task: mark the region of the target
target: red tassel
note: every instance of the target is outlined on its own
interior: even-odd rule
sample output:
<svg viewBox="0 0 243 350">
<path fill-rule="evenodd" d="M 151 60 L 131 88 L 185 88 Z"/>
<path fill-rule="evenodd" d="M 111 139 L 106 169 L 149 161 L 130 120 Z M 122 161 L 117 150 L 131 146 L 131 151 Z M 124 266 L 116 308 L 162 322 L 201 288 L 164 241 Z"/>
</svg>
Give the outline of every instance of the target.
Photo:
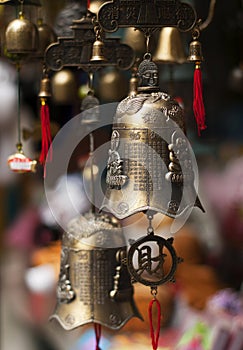
<svg viewBox="0 0 243 350">
<path fill-rule="evenodd" d="M 50 128 L 50 118 L 49 107 L 47 103 L 46 105 L 46 100 L 45 98 L 41 98 L 41 109 L 40 113 L 41 119 L 42 141 L 42 146 L 41 153 L 39 158 L 39 162 L 43 165 L 44 165 L 46 161 L 51 161 L 52 159 L 52 140 Z M 47 156 L 48 154 L 48 158 L 47 160 Z M 49 149 L 49 154 L 48 152 Z"/>
<path fill-rule="evenodd" d="M 194 74 L 194 94 L 193 107 L 194 113 L 196 120 L 198 129 L 198 133 L 200 137 L 201 130 L 202 130 L 206 129 L 205 120 L 205 111 L 203 99 L 202 86 L 202 74 L 200 66 L 200 64 L 196 63 Z"/>
<path fill-rule="evenodd" d="M 96 350 L 101 350 L 99 346 L 99 344 L 101 336 L 101 325 L 96 323 L 94 323 L 94 327 L 96 339 Z"/>
<path fill-rule="evenodd" d="M 89 11 L 90 7 L 90 0 L 87 0 L 87 8 Z"/>
<path fill-rule="evenodd" d="M 160 304 L 156 298 L 154 298 L 149 304 L 149 314 L 150 332 L 151 338 L 153 350 L 157 350 L 158 346 L 159 336 L 160 332 L 161 320 L 161 309 Z M 152 308 L 154 303 L 156 304 L 157 310 L 157 325 L 156 334 L 155 334 L 153 325 Z"/>
</svg>

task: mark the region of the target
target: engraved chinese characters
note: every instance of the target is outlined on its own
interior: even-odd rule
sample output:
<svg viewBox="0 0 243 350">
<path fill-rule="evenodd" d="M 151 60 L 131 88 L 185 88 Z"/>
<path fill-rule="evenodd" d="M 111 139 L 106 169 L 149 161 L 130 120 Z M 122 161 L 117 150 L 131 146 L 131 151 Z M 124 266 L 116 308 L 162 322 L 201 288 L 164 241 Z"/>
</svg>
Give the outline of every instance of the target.
<svg viewBox="0 0 243 350">
<path fill-rule="evenodd" d="M 57 304 L 56 309 L 52 318 L 57 319 L 64 329 L 70 330 L 88 323 L 94 322 L 108 327 L 112 329 L 118 329 L 124 325 L 129 319 L 135 316 L 140 317 L 139 313 L 133 300 L 133 288 L 130 281 L 130 276 L 125 265 L 122 262 L 122 257 L 126 252 L 125 243 L 121 227 L 115 219 L 103 214 L 99 215 L 93 213 L 89 213 L 72 220 L 63 236 L 61 259 L 61 266 L 59 280 L 57 288 Z M 115 291 L 112 295 L 111 291 Z"/>
<path fill-rule="evenodd" d="M 125 98 L 118 106 L 114 120 L 111 146 L 109 156 L 106 181 L 108 186 L 102 208 L 106 209 L 120 219 L 127 217 L 137 212 L 150 210 L 163 213 L 171 217 L 175 217 L 183 213 L 183 211 L 195 205 L 202 208 L 197 196 L 194 186 L 194 177 L 188 142 L 183 132 L 184 125 L 183 120 L 183 113 L 178 103 L 165 93 L 158 92 L 140 93 L 135 96 Z"/>
</svg>

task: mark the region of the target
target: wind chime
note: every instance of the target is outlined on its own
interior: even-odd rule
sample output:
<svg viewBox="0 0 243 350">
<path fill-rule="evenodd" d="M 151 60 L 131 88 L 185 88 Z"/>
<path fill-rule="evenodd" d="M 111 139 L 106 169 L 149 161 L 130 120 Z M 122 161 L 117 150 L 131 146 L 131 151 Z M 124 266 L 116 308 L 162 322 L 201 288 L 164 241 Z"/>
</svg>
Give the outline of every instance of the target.
<svg viewBox="0 0 243 350">
<path fill-rule="evenodd" d="M 11 170 L 18 173 L 35 172 L 36 170 L 37 161 L 29 158 L 25 156 L 23 149 L 21 133 L 21 100 L 20 77 L 21 66 L 30 60 L 34 59 L 38 61 L 43 59 L 45 49 L 51 42 L 55 40 L 55 35 L 51 27 L 44 23 L 41 17 L 38 20 L 38 24 L 37 26 L 29 20 L 25 18 L 24 11 L 24 4 L 31 5 L 40 6 L 39 1 L 29 1 L 20 0 L 16 1 L 6 1 L 6 4 L 15 5 L 19 4 L 18 18 L 10 22 L 7 27 L 5 33 L 5 56 L 15 64 L 17 73 L 18 107 L 17 115 L 18 135 L 17 152 L 8 158 L 8 163 Z M 50 83 L 45 65 L 43 71 L 43 77 L 41 81 L 41 87 L 39 95 L 41 107 L 40 115 L 41 119 L 42 141 L 42 147 L 39 162 L 44 165 L 48 151 L 51 146 L 52 138 L 50 130 L 50 124 L 49 107 L 47 102 L 51 95 Z"/>
<path fill-rule="evenodd" d="M 94 327 L 96 343 L 96 349 L 100 349 L 101 327 L 103 326 L 115 330 L 119 329 L 133 317 L 141 318 L 133 299 L 133 288 L 127 266 L 125 262 L 127 248 L 122 228 L 119 222 L 114 216 L 98 212 L 95 207 L 94 165 L 94 136 L 90 130 L 89 135 L 90 150 L 89 155 L 90 164 L 91 210 L 85 214 L 73 219 L 69 224 L 62 238 L 61 264 L 60 273 L 57 289 L 57 304 L 51 319 L 56 319 L 64 329 L 71 330 L 77 327 L 92 323 Z M 45 61 L 49 69 L 57 70 L 70 65 L 69 59 L 70 57 L 69 50 L 73 51 L 72 65 L 80 68 L 88 73 L 89 83 L 89 90 L 81 105 L 81 126 L 88 129 L 99 121 L 99 101 L 95 95 L 93 85 L 93 78 L 96 71 L 111 64 L 125 70 L 133 64 L 133 53 L 129 46 L 122 44 L 116 39 L 105 39 L 95 17 L 91 12 L 87 11 L 86 15 L 79 20 L 73 20 L 74 38 L 58 38 L 58 42 L 49 46 L 45 55 Z M 68 48 L 62 51 L 64 56 L 52 55 L 61 46 Z M 89 39 L 84 41 L 84 37 Z M 76 54 L 73 49 L 77 49 Z"/>
<path fill-rule="evenodd" d="M 23 0 L 19 0 L 20 8 L 18 14 L 18 18 L 9 23 L 6 29 L 5 36 L 6 53 L 8 57 L 15 63 L 17 74 L 17 99 L 18 103 L 17 116 L 17 127 L 18 141 L 16 147 L 18 152 L 8 157 L 8 164 L 11 171 L 19 173 L 35 172 L 36 170 L 37 161 L 29 158 L 24 154 L 21 135 L 21 100 L 20 77 L 20 71 L 22 63 L 37 50 L 37 43 L 38 37 L 37 30 L 34 24 L 32 23 L 24 17 L 23 6 Z"/>
<path fill-rule="evenodd" d="M 196 22 L 196 15 L 194 10 L 190 5 L 176 1 L 153 1 L 149 3 L 145 1 L 135 2 L 131 5 L 118 0 L 103 4 L 98 13 L 98 20 L 103 29 L 111 32 L 116 30 L 120 27 L 134 27 L 144 33 L 146 42 L 146 51 L 142 61 L 138 67 L 138 86 L 137 93 L 133 93 L 119 103 L 114 117 L 111 144 L 107 165 L 107 190 L 101 209 L 108 211 L 120 220 L 139 212 L 147 214 L 148 223 L 147 232 L 141 233 L 141 237 L 137 240 L 131 240 L 127 255 L 127 266 L 133 282 L 138 282 L 151 288 L 152 299 L 148 307 L 152 348 L 157 350 L 159 341 L 161 310 L 160 304 L 157 298 L 158 286 L 173 280 L 177 265 L 182 259 L 177 256 L 173 246 L 173 238 L 166 239 L 156 234 L 153 225 L 153 216 L 159 212 L 175 219 L 181 216 L 190 208 L 196 206 L 204 210 L 194 188 L 194 174 L 188 142 L 184 134 L 185 129 L 183 112 L 179 104 L 166 93 L 159 91 L 159 71 L 149 51 L 149 40 L 153 32 L 163 26 L 175 26 L 180 30 L 187 31 L 192 29 Z M 154 305 L 157 309 L 157 327 L 155 332 L 152 311 Z M 128 17 L 127 13 L 134 13 Z"/>
<path fill-rule="evenodd" d="M 119 0 L 114 0 L 100 6 L 97 17 L 89 11 L 79 20 L 74 20 L 72 25 L 73 37 L 60 37 L 46 48 L 44 55 L 43 76 L 39 95 L 41 106 L 41 117 L 46 136 L 42 139 L 42 152 L 40 161 L 45 164 L 51 141 L 48 102 L 50 95 L 49 71 L 58 71 L 65 67 L 76 67 L 87 72 L 89 77 L 89 91 L 82 103 L 82 126 L 87 128 L 99 120 L 99 102 L 94 93 L 93 86 L 93 75 L 97 69 L 110 66 L 125 70 L 130 69 L 134 62 L 134 51 L 118 39 L 105 37 L 105 32 L 113 32 L 120 28 L 136 28 L 144 34 L 146 45 L 146 51 L 140 64 L 135 65 L 130 83 L 131 89 L 129 96 L 119 103 L 114 117 L 110 148 L 108 157 L 106 182 L 107 188 L 102 206 L 98 212 L 94 206 L 94 136 L 90 131 L 90 168 L 92 207 L 91 211 L 72 220 L 63 234 L 62 243 L 60 274 L 57 289 L 57 303 L 53 318 L 57 319 L 64 329 L 69 330 L 93 322 L 96 338 L 96 349 L 100 349 L 101 325 L 113 329 L 119 329 L 133 316 L 141 318 L 133 299 L 133 282 L 138 282 L 149 287 L 153 298 L 148 306 L 151 339 L 153 350 L 158 348 L 160 330 L 161 308 L 157 298 L 158 286 L 173 280 L 177 266 L 181 261 L 173 246 L 173 238 L 166 239 L 156 234 L 153 225 L 153 217 L 158 212 L 175 219 L 182 216 L 191 208 L 196 206 L 204 210 L 195 190 L 193 163 L 188 142 L 184 134 L 185 128 L 183 111 L 177 102 L 168 94 L 160 91 L 158 78 L 159 74 L 158 67 L 153 61 L 149 48 L 151 37 L 156 30 L 166 27 L 174 27 L 182 31 L 193 31 L 193 41 L 190 46 L 189 60 L 195 62 L 194 95 L 194 112 L 198 121 L 198 130 L 205 129 L 202 95 L 200 64 L 202 60 L 201 48 L 198 40 L 200 31 L 195 11 L 191 5 L 175 0 L 170 1 L 158 0 L 149 2 L 144 0 L 130 2 Z M 148 221 L 147 229 L 138 240 L 131 240 L 128 249 L 119 220 L 133 215 L 139 212 L 145 213 Z M 156 332 L 154 328 L 153 311 L 155 306 L 157 310 L 157 325 Z M 18 154 L 23 154 L 21 141 L 19 137 Z M 15 54 L 15 49 L 7 45 L 8 52 Z M 25 55 L 26 51 L 18 49 L 17 54 Z M 18 170 L 22 172 L 27 168 L 17 166 Z M 23 21 L 21 9 L 19 21 Z M 14 43 L 12 39 L 5 42 Z"/>
</svg>

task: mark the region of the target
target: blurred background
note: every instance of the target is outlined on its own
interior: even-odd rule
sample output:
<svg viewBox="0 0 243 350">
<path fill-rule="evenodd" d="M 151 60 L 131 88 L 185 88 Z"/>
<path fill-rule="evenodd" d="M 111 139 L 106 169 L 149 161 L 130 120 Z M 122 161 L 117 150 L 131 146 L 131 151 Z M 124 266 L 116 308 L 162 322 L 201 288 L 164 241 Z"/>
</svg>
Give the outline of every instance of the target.
<svg viewBox="0 0 243 350">
<path fill-rule="evenodd" d="M 197 127 L 192 108 L 194 64 L 185 61 L 177 62 L 159 61 L 160 83 L 161 91 L 168 92 L 179 100 L 185 111 L 187 135 L 195 154 L 199 170 L 199 194 L 207 213 L 193 211 L 187 223 L 175 236 L 175 248 L 184 261 L 176 272 L 176 283 L 160 287 L 161 303 L 164 316 L 162 324 L 161 349 L 192 349 L 243 350 L 243 289 L 243 113 L 243 2 L 239 0 L 221 0 L 216 2 L 212 20 L 206 29 L 201 32 L 200 39 L 204 59 L 202 63 L 203 91 L 207 128 L 198 136 Z M 55 306 L 55 291 L 60 265 L 60 240 L 62 231 L 51 214 L 45 199 L 42 167 L 38 165 L 36 173 L 18 174 L 10 171 L 7 165 L 7 158 L 16 152 L 18 107 L 21 115 L 21 132 L 25 154 L 32 159 L 39 159 L 41 140 L 38 96 L 42 71 L 42 61 L 39 57 L 21 65 L 19 85 L 21 100 L 17 99 L 17 71 L 12 58 L 5 54 L 5 31 L 9 22 L 16 18 L 16 2 L 2 1 L 0 5 L 0 40 L 1 46 L 0 69 L 0 179 L 1 299 L 1 346 L 3 350 L 74 349 L 92 349 L 93 330 L 86 326 L 71 332 L 64 331 L 57 324 L 49 323 L 48 319 Z M 69 121 L 80 112 L 81 103 L 88 90 L 86 72 L 74 68 L 66 68 L 62 71 L 51 73 L 53 95 L 50 102 L 51 130 L 53 137 Z M 40 16 L 51 29 L 50 37 L 54 42 L 57 37 L 72 37 L 71 21 L 81 18 L 86 12 L 86 1 L 78 0 L 55 1 L 41 0 L 41 7 L 34 4 L 25 4 L 25 15 L 35 24 Z M 101 349 L 130 349 L 136 344 L 145 349 L 151 348 L 146 307 L 151 295 L 142 287 L 135 286 L 136 301 L 146 321 L 132 320 L 116 334 L 105 329 Z M 102 104 L 119 101 L 128 95 L 131 71 L 121 71 L 111 67 L 99 70 L 94 79 L 95 94 Z M 81 214 L 91 207 L 83 189 L 82 172 L 89 150 L 88 137 L 80 143 L 73 153 L 68 168 L 69 185 Z M 145 44 L 141 33 L 132 29 L 119 29 L 113 36 L 118 36 L 133 48 L 139 60 L 143 55 Z M 54 206 L 60 207 L 60 216 L 70 219 L 62 194 L 63 180 L 61 176 L 55 186 Z M 195 8 L 199 18 L 204 21 L 208 16 L 211 1 L 194 0 L 190 2 Z M 96 147 L 110 140 L 110 128 L 102 128 L 93 133 Z M 152 36 L 150 44 L 153 55 L 159 55 L 162 34 L 158 32 Z M 190 33 L 180 33 L 181 44 L 186 59 L 192 38 Z M 90 1 L 90 11 L 97 12 L 103 1 Z M 165 232 L 169 220 L 163 220 L 159 230 Z"/>
</svg>

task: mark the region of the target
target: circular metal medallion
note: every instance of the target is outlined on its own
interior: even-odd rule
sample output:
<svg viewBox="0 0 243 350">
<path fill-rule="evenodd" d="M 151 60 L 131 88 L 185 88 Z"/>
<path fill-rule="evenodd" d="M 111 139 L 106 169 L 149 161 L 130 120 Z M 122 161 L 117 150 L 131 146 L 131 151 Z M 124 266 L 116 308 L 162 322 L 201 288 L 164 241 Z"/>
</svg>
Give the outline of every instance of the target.
<svg viewBox="0 0 243 350">
<path fill-rule="evenodd" d="M 127 263 L 129 272 L 133 280 L 148 286 L 156 286 L 174 280 L 174 275 L 178 263 L 181 259 L 177 257 L 175 250 L 172 245 L 173 241 L 173 238 L 165 239 L 159 236 L 151 234 L 143 237 L 132 243 L 128 253 Z"/>
</svg>

